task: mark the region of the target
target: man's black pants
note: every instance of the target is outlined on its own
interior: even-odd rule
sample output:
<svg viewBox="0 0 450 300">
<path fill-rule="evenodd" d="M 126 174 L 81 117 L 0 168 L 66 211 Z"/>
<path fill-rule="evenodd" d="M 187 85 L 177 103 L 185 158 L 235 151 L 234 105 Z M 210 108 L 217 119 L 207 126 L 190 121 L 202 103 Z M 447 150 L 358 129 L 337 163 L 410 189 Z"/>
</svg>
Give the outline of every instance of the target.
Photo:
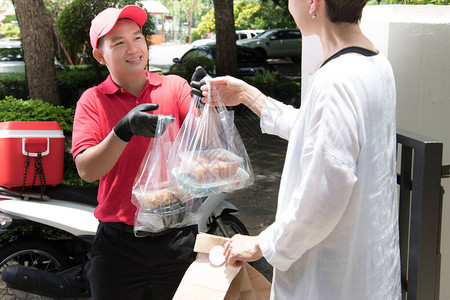
<svg viewBox="0 0 450 300">
<path fill-rule="evenodd" d="M 151 300 L 157 300 L 172 299 L 175 292 L 186 270 L 195 259 L 196 255 L 193 251 L 198 226 L 192 226 L 174 230 L 163 235 L 152 237 L 135 237 L 133 233 L 111 227 L 105 223 L 100 223 L 93 245 L 90 281 L 93 300 L 123 300 L 127 299 L 134 300 L 142 299 Z"/>
</svg>

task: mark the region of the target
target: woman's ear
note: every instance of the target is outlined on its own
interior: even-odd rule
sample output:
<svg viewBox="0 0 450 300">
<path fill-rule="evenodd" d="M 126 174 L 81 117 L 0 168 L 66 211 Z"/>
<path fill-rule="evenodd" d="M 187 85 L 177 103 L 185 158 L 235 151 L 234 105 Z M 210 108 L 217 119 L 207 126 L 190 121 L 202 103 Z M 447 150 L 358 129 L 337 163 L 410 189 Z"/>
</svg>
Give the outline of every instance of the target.
<svg viewBox="0 0 450 300">
<path fill-rule="evenodd" d="M 310 6 L 309 13 L 312 17 L 313 19 L 316 18 L 316 13 L 318 12 L 319 0 L 310 0 Z"/>
<path fill-rule="evenodd" d="M 317 9 L 317 1 L 315 0 L 310 0 L 310 8 L 309 13 L 311 14 L 315 14 Z"/>
<path fill-rule="evenodd" d="M 94 58 L 99 62 L 97 63 L 104 64 L 105 64 L 105 60 L 104 59 L 102 50 L 98 48 L 97 48 L 93 50 L 93 54 Z"/>
</svg>

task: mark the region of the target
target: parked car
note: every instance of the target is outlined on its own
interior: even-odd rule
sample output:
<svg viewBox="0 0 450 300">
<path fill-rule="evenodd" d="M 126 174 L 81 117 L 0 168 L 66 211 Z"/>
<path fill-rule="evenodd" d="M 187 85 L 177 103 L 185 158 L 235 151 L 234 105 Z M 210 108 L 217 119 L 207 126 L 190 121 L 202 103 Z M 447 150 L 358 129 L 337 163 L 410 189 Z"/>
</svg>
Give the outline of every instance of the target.
<svg viewBox="0 0 450 300">
<path fill-rule="evenodd" d="M 246 30 L 236 30 L 236 40 L 248 39 L 253 38 L 264 31 L 265 30 L 261 30 L 250 29 Z M 197 40 L 191 43 L 193 47 L 210 44 L 215 44 L 216 42 L 216 36 L 214 36 L 210 38 Z"/>
<path fill-rule="evenodd" d="M 211 44 L 215 44 L 216 42 L 216 36 L 214 35 L 213 37 L 209 38 L 196 40 L 191 43 L 192 48 L 193 47 L 196 47 Z"/>
<path fill-rule="evenodd" d="M 25 72 L 25 67 L 23 59 L 23 52 L 21 46 L 21 41 L 4 41 L 0 43 L 0 73 L 7 73 L 18 72 L 22 73 Z"/>
<path fill-rule="evenodd" d="M 270 58 L 281 58 L 290 57 L 294 62 L 299 62 L 301 57 L 301 45 L 302 37 L 299 29 L 271 29 L 266 31 L 251 39 L 240 40 L 236 43 L 241 46 L 246 46 L 255 49 L 259 54 L 267 59 Z"/>
<path fill-rule="evenodd" d="M 265 30 L 246 29 L 248 30 L 236 30 L 236 40 L 249 39 L 253 38 L 264 31 Z"/>
<path fill-rule="evenodd" d="M 258 55 L 253 49 L 246 47 L 241 46 L 237 46 L 238 72 L 237 77 L 254 76 L 258 70 L 264 69 L 272 72 L 277 73 L 276 69 L 271 65 L 263 58 Z M 203 46 L 194 47 L 190 49 L 180 58 L 174 58 L 173 60 L 174 64 L 170 68 L 169 72 L 180 72 L 185 68 L 186 62 L 190 59 L 202 56 L 206 57 L 213 60 L 215 59 L 216 49 L 216 45 L 201 45 Z M 211 75 L 216 75 L 215 69 Z"/>
<path fill-rule="evenodd" d="M 0 73 L 14 73 L 12 72 L 25 73 L 25 66 L 22 47 L 20 41 L 0 41 Z M 64 68 L 55 58 L 55 66 L 57 70 L 63 70 Z"/>
</svg>

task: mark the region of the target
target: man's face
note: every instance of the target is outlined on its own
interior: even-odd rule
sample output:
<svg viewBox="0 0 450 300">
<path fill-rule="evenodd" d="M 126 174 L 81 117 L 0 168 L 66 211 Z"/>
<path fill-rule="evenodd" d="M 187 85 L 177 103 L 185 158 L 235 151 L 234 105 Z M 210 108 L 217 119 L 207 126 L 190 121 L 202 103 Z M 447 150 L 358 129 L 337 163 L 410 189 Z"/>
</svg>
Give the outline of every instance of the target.
<svg viewBox="0 0 450 300">
<path fill-rule="evenodd" d="M 137 24 L 133 21 L 129 19 L 121 19 L 116 24 L 112 30 L 99 41 L 99 46 L 97 55 L 94 52 L 94 55 L 99 62 L 106 65 L 113 76 L 129 75 L 143 72 L 146 66 L 148 58 L 148 47 L 146 43 L 145 38 Z"/>
</svg>

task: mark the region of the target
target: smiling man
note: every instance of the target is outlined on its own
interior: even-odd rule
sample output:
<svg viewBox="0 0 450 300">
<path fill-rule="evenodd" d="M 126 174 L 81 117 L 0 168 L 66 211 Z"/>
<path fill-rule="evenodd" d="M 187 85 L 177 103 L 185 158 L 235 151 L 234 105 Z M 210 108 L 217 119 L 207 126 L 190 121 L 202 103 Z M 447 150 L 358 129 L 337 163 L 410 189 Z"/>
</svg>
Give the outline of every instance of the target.
<svg viewBox="0 0 450 300">
<path fill-rule="evenodd" d="M 195 258 L 193 247 L 197 230 L 196 226 L 170 229 L 159 233 L 149 233 L 145 236 L 135 237 L 133 229 L 136 208 L 131 201 L 133 183 L 150 141 L 154 136 L 158 115 L 172 115 L 176 118 L 173 125 L 179 129 L 188 112 L 192 100 L 188 83 L 180 77 L 172 75 L 166 76 L 150 73 L 145 70 L 148 58 L 148 47 L 141 29 L 147 19 L 147 13 L 138 6 L 127 6 L 123 9 L 109 8 L 103 11 L 93 19 L 90 30 L 90 41 L 95 59 L 107 67 L 110 74 L 104 82 L 85 91 L 78 102 L 75 115 L 72 139 L 72 152 L 80 177 L 89 182 L 100 180 L 99 186 L 98 203 L 95 213 L 100 222 L 92 251 L 91 286 L 93 299 L 172 299 L 186 269 Z"/>
</svg>

